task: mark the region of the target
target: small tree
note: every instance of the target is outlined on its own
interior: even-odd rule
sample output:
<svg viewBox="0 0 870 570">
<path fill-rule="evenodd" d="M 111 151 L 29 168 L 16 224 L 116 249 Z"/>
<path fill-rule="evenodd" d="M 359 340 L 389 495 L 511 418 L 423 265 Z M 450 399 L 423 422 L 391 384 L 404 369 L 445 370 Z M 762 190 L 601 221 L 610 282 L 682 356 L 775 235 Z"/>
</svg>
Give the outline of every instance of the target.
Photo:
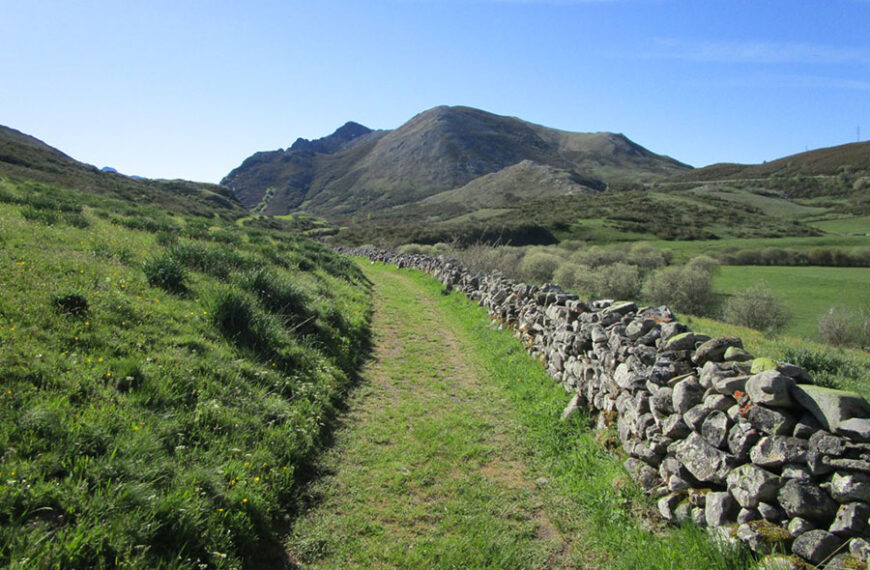
<svg viewBox="0 0 870 570">
<path fill-rule="evenodd" d="M 725 304 L 723 311 L 723 318 L 726 322 L 768 332 L 774 332 L 783 328 L 790 319 L 790 313 L 783 303 L 774 295 L 766 285 L 762 282 L 730 297 Z"/>
</svg>

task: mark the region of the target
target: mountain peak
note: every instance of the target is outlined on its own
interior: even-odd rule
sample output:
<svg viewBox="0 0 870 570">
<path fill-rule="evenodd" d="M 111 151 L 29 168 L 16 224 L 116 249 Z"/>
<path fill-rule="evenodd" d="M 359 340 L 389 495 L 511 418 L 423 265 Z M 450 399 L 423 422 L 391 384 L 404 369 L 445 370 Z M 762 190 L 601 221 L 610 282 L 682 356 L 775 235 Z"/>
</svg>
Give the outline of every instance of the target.
<svg viewBox="0 0 870 570">
<path fill-rule="evenodd" d="M 303 151 L 328 154 L 336 151 L 342 148 L 348 143 L 374 131 L 356 122 L 350 121 L 340 127 L 330 135 L 314 140 L 310 140 L 302 138 L 298 138 L 289 149 L 291 151 Z"/>
</svg>

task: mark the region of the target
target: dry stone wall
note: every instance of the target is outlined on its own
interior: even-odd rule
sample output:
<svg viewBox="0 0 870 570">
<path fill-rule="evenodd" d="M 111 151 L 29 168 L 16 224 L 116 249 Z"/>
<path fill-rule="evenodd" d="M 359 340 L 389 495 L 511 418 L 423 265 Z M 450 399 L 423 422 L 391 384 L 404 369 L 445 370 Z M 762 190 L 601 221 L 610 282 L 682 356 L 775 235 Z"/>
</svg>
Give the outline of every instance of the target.
<svg viewBox="0 0 870 570">
<path fill-rule="evenodd" d="M 814 386 L 808 372 L 791 364 L 747 354 L 739 337 L 711 338 L 679 324 L 668 307 L 640 307 L 635 302 L 584 301 L 554 285 L 532 286 L 492 274 L 472 274 L 454 260 L 360 248 L 347 253 L 426 272 L 450 289 L 457 289 L 486 308 L 493 319 L 511 329 L 571 397 L 563 417 L 582 407 L 596 414 L 599 428 L 615 427 L 626 454 L 625 468 L 643 489 L 657 497 L 660 515 L 673 523 L 690 519 L 722 541 L 741 541 L 760 554 L 790 552 L 813 564 L 832 568 L 855 563 L 866 568 L 870 552 L 870 404 L 856 394 Z M 780 554 L 776 564 L 795 564 Z"/>
</svg>

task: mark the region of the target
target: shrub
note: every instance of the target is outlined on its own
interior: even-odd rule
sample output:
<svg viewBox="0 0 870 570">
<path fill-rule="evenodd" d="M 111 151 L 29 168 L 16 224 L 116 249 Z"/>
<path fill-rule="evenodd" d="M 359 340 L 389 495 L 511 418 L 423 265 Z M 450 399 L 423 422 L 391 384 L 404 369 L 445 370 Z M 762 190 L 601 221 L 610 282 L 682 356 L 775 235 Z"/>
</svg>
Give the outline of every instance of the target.
<svg viewBox="0 0 870 570">
<path fill-rule="evenodd" d="M 524 279 L 533 283 L 543 283 L 552 280 L 555 271 L 561 263 L 562 259 L 555 255 L 540 251 L 532 251 L 525 255 L 519 265 L 520 272 Z"/>
<path fill-rule="evenodd" d="M 636 299 L 639 294 L 642 282 L 640 276 L 640 272 L 636 266 L 623 263 L 616 263 L 598 268 L 592 275 L 593 288 L 596 296 L 621 299 Z"/>
<path fill-rule="evenodd" d="M 77 317 L 81 317 L 87 314 L 89 307 L 87 299 L 79 294 L 65 294 L 53 298 L 52 301 L 56 309 L 62 314 Z"/>
<path fill-rule="evenodd" d="M 150 285 L 162 288 L 167 291 L 179 293 L 186 290 L 185 279 L 186 281 L 186 274 L 183 263 L 177 258 L 169 254 L 165 254 L 160 256 L 149 259 L 143 265 L 143 270 Z"/>
<path fill-rule="evenodd" d="M 820 316 L 818 323 L 819 332 L 819 336 L 822 342 L 836 346 L 843 346 L 854 343 L 858 340 L 859 332 L 859 327 L 852 321 L 852 312 L 844 308 L 831 308 L 827 312 Z"/>
<path fill-rule="evenodd" d="M 779 330 L 787 324 L 790 318 L 789 311 L 779 299 L 768 289 L 764 283 L 760 283 L 729 298 L 723 309 L 723 319 L 727 322 L 763 331 L 772 332 Z"/>
<path fill-rule="evenodd" d="M 644 272 L 661 267 L 667 264 L 667 255 L 657 248 L 646 242 L 638 242 L 631 246 L 626 257 L 626 263 L 636 266 Z"/>
<path fill-rule="evenodd" d="M 688 263 L 687 266 L 691 268 L 710 273 L 711 275 L 715 275 L 719 270 L 720 265 L 719 261 L 712 257 L 705 255 L 694 256 Z"/>
<path fill-rule="evenodd" d="M 403 245 L 398 248 L 398 252 L 403 254 L 412 255 L 433 255 L 433 246 L 412 243 Z"/>
<path fill-rule="evenodd" d="M 713 303 L 712 282 L 712 273 L 701 266 L 685 265 L 687 266 L 671 266 L 662 268 L 651 273 L 646 279 L 643 286 L 643 296 L 648 299 L 657 303 L 666 304 L 678 311 L 699 315 L 710 311 Z"/>
<path fill-rule="evenodd" d="M 577 279 L 577 273 L 581 266 L 575 263 L 567 261 L 559 265 L 553 275 L 553 281 L 566 289 L 577 289 L 578 280 Z"/>
</svg>

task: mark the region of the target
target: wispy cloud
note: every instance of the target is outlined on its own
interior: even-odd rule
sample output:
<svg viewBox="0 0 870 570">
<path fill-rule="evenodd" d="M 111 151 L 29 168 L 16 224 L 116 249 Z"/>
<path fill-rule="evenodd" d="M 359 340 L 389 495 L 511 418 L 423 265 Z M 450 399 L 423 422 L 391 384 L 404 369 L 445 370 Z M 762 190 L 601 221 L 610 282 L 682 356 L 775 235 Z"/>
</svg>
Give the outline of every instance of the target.
<svg viewBox="0 0 870 570">
<path fill-rule="evenodd" d="M 658 40 L 646 56 L 655 59 L 669 59 L 689 61 L 717 63 L 797 64 L 825 64 L 870 63 L 870 47 L 844 47 L 819 44 L 754 41 L 726 42 L 704 41 L 689 41 L 670 39 Z"/>
</svg>

